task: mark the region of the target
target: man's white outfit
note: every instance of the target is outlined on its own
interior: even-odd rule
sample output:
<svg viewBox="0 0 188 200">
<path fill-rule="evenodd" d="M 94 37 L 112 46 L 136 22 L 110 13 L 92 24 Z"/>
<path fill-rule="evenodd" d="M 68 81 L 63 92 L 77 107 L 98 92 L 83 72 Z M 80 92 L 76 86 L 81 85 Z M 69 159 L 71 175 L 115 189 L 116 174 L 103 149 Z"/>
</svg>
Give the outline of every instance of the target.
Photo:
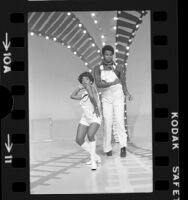
<svg viewBox="0 0 188 200">
<path fill-rule="evenodd" d="M 115 121 L 116 119 L 117 132 L 119 139 L 120 147 L 127 147 L 127 136 L 125 128 L 124 117 L 124 95 L 121 84 L 117 84 L 107 88 L 103 88 L 101 89 L 102 97 L 102 102 L 104 121 L 104 137 L 103 144 L 104 152 L 108 152 L 112 150 L 111 139 L 112 134 L 113 114 L 114 112 Z M 116 80 L 118 78 L 113 70 L 102 70 L 104 69 L 103 65 L 100 66 L 101 72 L 101 80 L 103 80 L 107 82 L 112 82 Z M 115 65 L 112 66 L 115 68 Z"/>
</svg>

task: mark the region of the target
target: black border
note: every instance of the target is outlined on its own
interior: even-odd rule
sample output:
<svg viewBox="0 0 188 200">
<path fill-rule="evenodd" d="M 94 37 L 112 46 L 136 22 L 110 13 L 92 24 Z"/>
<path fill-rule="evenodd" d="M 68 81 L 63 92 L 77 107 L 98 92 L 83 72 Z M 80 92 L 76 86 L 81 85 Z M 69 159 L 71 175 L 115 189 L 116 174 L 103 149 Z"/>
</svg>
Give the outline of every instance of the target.
<svg viewBox="0 0 188 200">
<path fill-rule="evenodd" d="M 8 32 L 12 42 L 16 38 L 24 38 L 24 43 L 21 48 L 18 44 L 9 48 L 12 55 L 13 62 L 20 62 L 24 61 L 24 68 L 22 65 L 22 71 L 13 71 L 7 74 L 3 74 L 1 67 L 1 80 L 0 84 L 9 90 L 11 95 L 11 88 L 16 85 L 25 86 L 24 94 L 18 96 L 12 95 L 14 102 L 11 112 L 1 120 L 1 131 L 2 133 L 1 148 L 2 194 L 2 199 L 13 199 L 17 200 L 24 199 L 45 199 L 80 198 L 102 198 L 102 199 L 114 197 L 120 198 L 126 198 L 130 200 L 165 199 L 173 199 L 172 190 L 173 186 L 172 177 L 173 179 L 172 167 L 179 164 L 179 152 L 172 151 L 171 136 L 171 129 L 170 125 L 171 121 L 170 112 L 178 112 L 178 51 L 177 29 L 178 25 L 177 1 L 175 0 L 123 0 L 109 1 L 99 0 L 89 0 L 56 1 L 38 2 L 34 1 L 14 0 L 6 0 L 1 8 L 0 17 L 0 28 L 1 26 L 0 39 L 4 38 L 5 32 Z M 153 149 L 153 163 L 154 189 L 153 193 L 98 194 L 71 194 L 67 195 L 63 194 L 59 195 L 30 195 L 29 166 L 29 115 L 28 111 L 29 107 L 28 100 L 28 50 L 27 13 L 34 11 L 63 11 L 112 10 L 151 10 L 151 37 L 152 51 L 151 55 L 152 59 L 152 107 Z M 14 168 L 10 165 L 4 165 L 4 157 L 6 154 L 4 146 L 7 133 L 25 135 L 25 143 L 14 144 L 12 151 L 14 158 L 26 158 L 26 167 L 20 168 Z M 156 94 L 153 90 L 155 84 L 161 84 L 165 82 L 168 86 L 168 93 L 164 94 Z M 11 13 L 24 13 L 24 23 L 11 23 Z M 158 166 L 154 163 L 155 157 L 169 157 L 169 166 Z M 160 142 L 155 140 L 155 133 L 168 132 L 169 140 L 165 142 Z M 161 21 L 154 20 L 153 17 L 156 12 L 167 12 L 167 20 Z M 167 36 L 167 44 L 160 45 L 155 42 L 154 36 Z M 156 60 L 167 60 L 167 69 L 156 69 Z M 0 56 L 3 52 L 2 46 L 0 48 Z M 1 58 L 1 66 L 3 65 Z"/>
</svg>

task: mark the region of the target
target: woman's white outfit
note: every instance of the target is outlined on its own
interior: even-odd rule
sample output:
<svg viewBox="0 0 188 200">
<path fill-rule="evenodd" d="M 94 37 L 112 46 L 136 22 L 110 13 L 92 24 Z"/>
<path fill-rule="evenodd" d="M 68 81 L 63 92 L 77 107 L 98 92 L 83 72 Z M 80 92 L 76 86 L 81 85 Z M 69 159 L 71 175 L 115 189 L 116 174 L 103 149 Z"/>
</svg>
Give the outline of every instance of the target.
<svg viewBox="0 0 188 200">
<path fill-rule="evenodd" d="M 94 107 L 90 100 L 89 96 L 87 91 L 85 91 L 82 95 L 83 98 L 82 99 L 80 102 L 81 108 L 82 106 L 83 113 L 81 118 L 80 123 L 86 126 L 90 126 L 90 124 L 95 123 L 101 124 L 102 119 L 101 115 L 99 118 L 94 112 Z M 96 154 L 96 141 L 89 142 L 85 141 L 81 146 L 83 149 L 90 153 L 90 156 L 91 160 L 85 164 L 91 164 L 91 168 L 92 170 L 96 170 L 97 168 L 97 163 L 99 163 L 101 162 L 101 158 Z M 97 104 L 100 111 L 100 102 L 98 92 L 97 93 Z M 96 91 L 97 91 L 96 88 L 95 88 L 92 86 Z"/>
</svg>

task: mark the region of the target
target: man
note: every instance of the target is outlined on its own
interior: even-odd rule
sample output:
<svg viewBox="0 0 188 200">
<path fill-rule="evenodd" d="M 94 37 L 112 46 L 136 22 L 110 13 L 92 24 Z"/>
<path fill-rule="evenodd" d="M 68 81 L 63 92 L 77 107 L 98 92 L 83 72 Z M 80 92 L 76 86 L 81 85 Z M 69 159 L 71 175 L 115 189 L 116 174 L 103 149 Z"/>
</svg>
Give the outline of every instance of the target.
<svg viewBox="0 0 188 200">
<path fill-rule="evenodd" d="M 107 156 L 112 156 L 112 148 L 111 141 L 112 131 L 113 115 L 113 111 L 114 113 L 115 119 L 117 123 L 117 131 L 119 139 L 120 147 L 120 157 L 126 157 L 127 135 L 125 130 L 124 117 L 124 99 L 126 95 L 130 101 L 132 98 L 128 91 L 126 86 L 125 79 L 123 71 L 123 67 L 115 64 L 113 60 L 114 51 L 113 46 L 107 45 L 102 48 L 103 59 L 102 63 L 94 68 L 94 73 L 95 83 L 97 87 L 101 90 L 102 102 L 104 121 L 104 138 L 103 145 L 104 151 Z"/>
</svg>

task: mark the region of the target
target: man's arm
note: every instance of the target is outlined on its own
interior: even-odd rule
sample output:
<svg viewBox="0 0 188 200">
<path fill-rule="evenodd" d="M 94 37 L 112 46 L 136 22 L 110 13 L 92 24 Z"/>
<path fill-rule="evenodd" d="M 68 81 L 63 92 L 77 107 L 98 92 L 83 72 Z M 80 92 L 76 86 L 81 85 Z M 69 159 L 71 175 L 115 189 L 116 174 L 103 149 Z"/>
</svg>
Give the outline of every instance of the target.
<svg viewBox="0 0 188 200">
<path fill-rule="evenodd" d="M 99 66 L 95 66 L 94 71 L 94 75 L 95 83 L 98 88 L 106 88 L 112 85 L 112 83 L 108 83 L 104 81 L 101 81 L 100 72 L 100 67 Z"/>
<path fill-rule="evenodd" d="M 117 68 L 117 69 L 120 73 L 120 79 L 121 81 L 124 94 L 124 95 L 128 95 L 129 93 L 127 87 L 127 85 L 125 79 L 126 79 L 124 71 L 123 66 L 118 65 Z"/>
</svg>

